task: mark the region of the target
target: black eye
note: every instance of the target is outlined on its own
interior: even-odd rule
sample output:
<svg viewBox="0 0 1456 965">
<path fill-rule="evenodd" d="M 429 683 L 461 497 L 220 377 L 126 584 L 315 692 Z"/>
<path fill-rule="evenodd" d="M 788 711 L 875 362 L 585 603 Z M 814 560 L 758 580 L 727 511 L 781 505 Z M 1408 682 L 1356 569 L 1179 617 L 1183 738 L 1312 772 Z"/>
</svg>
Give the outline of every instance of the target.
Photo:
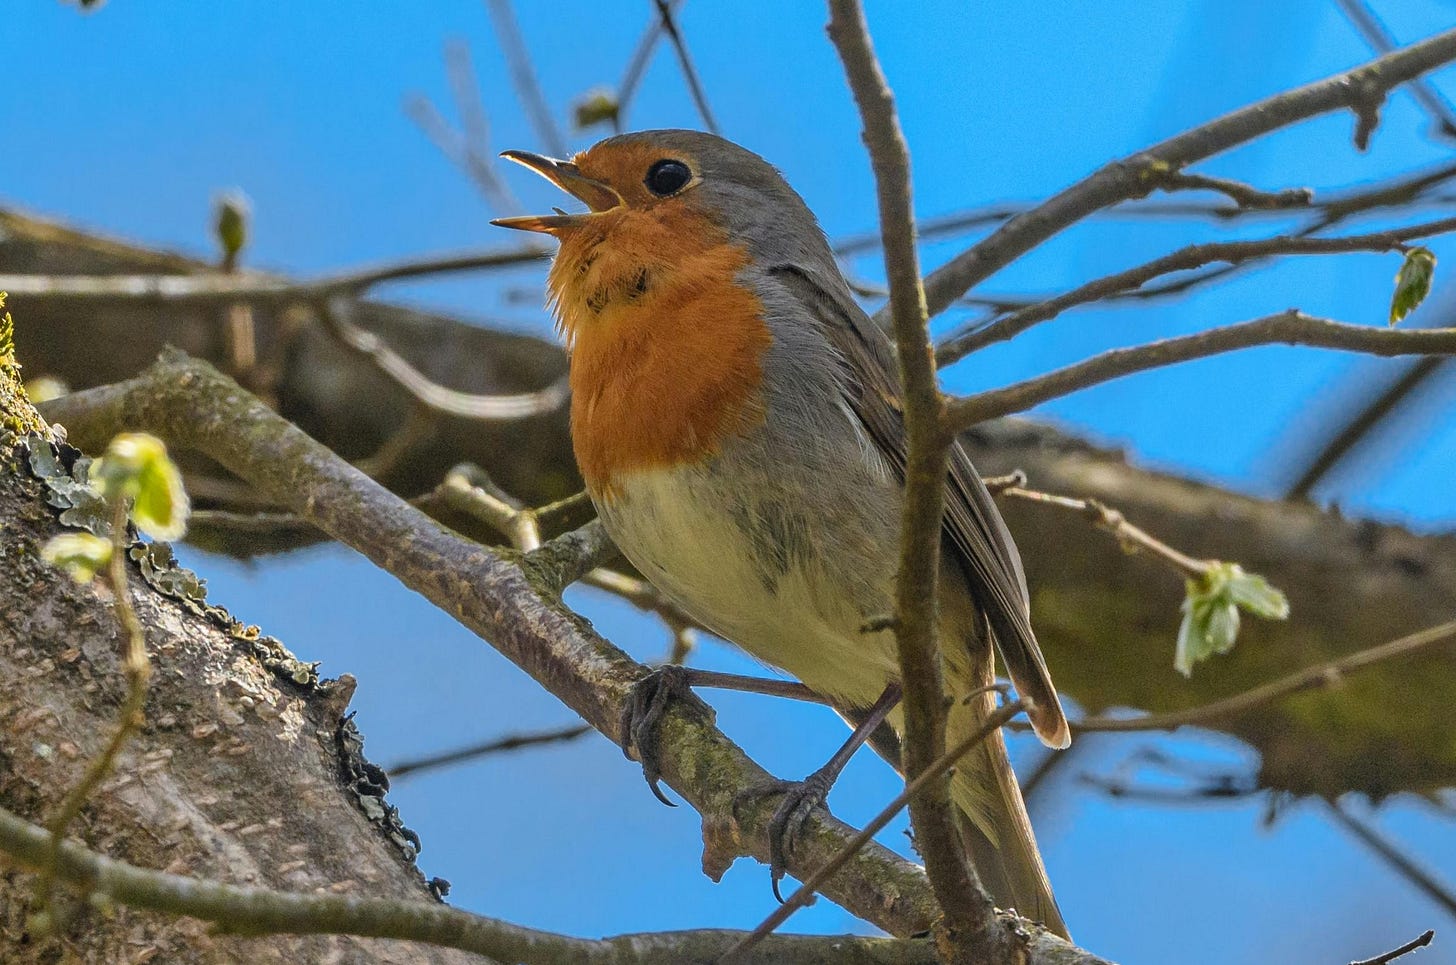
<svg viewBox="0 0 1456 965">
<path fill-rule="evenodd" d="M 688 166 L 680 160 L 666 159 L 657 162 L 650 168 L 644 181 L 649 190 L 660 197 L 667 197 L 682 189 L 692 178 L 692 173 Z"/>
</svg>

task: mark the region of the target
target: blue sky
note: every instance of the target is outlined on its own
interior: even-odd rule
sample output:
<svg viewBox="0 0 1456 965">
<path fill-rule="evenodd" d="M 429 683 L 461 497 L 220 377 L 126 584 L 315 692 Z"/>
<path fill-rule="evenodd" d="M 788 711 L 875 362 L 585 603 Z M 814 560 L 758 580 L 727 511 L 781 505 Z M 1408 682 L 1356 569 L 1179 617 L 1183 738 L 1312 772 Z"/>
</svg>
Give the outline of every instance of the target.
<svg viewBox="0 0 1456 965">
<path fill-rule="evenodd" d="M 0 26 L 6 81 L 0 88 L 0 202 L 150 244 L 208 255 L 210 201 L 223 188 L 245 190 L 256 210 L 249 264 L 304 275 L 421 253 L 512 243 L 468 183 L 403 116 L 402 98 L 419 91 L 451 111 L 440 46 L 451 37 L 470 41 L 496 147 L 541 148 L 516 102 L 483 6 L 474 0 L 272 5 L 113 0 L 93 16 L 42 0 L 8 10 Z M 993 201 L 1043 198 L 1109 160 L 1244 103 L 1364 60 L 1369 52 L 1328 0 L 1135 0 L 1036 4 L 988 2 L 868 5 L 913 153 L 917 212 L 927 217 Z M 1082 944 L 1125 962 L 1343 961 L 1373 953 L 1446 919 L 1305 803 L 1266 829 L 1258 803 L 1175 809 L 1110 802 L 1065 780 L 1037 812 L 1040 839 L 1068 921 Z M 770 908 L 766 870 L 742 861 L 716 886 L 699 874 L 696 816 L 657 805 L 617 750 L 596 738 L 403 781 L 391 797 L 425 840 L 424 871 L 452 879 L 459 905 L 534 926 L 585 934 L 705 926 L 752 927 Z M 371 755 L 382 763 L 512 730 L 565 723 L 572 715 L 487 647 L 367 562 L 326 548 L 247 566 L 190 552 L 217 599 L 334 673 L 361 679 L 355 703 Z M 688 1 L 682 19 L 723 131 L 779 165 L 835 237 L 873 227 L 875 196 L 855 114 L 816 3 Z M 1311 400 L 1367 376 L 1378 362 L 1271 347 L 1123 380 L 1046 405 L 1039 414 L 1128 449 L 1139 460 L 1260 493 L 1274 493 L 1289 445 L 1312 425 Z M 1260 270 L 1217 292 L 1151 307 L 1078 311 L 947 371 L 945 384 L 958 392 L 993 386 L 1115 346 L 1257 316 L 1291 306 L 1353 322 L 1382 323 L 1397 257 L 1354 254 Z M 1211 161 L 1201 169 L 1267 186 L 1350 186 L 1442 159 L 1413 100 L 1395 95 L 1369 152 L 1353 151 L 1349 116 L 1326 117 Z M 1368 466 L 1322 492 L 1346 509 L 1440 530 L 1456 520 L 1448 480 L 1456 457 L 1451 386 L 1435 389 Z M 520 1 L 516 6 L 557 116 L 585 89 L 616 82 L 652 4 Z M 1254 236 L 1273 229 L 1105 220 L 1075 230 L 987 283 L 986 292 L 1053 292 L 1200 238 Z M 843 734 L 828 714 L 752 697 L 714 696 L 722 727 L 776 773 L 794 777 L 819 765 Z M 389 294 L 546 335 L 540 307 L 505 297 L 504 288 L 540 285 L 537 274 L 412 284 Z M 1456 878 L 1456 844 L 1449 826 L 1415 803 L 1395 802 L 1376 820 L 1446 878 Z M 631 126 L 697 126 L 671 52 L 658 52 L 630 116 Z M 663 651 L 665 633 L 614 602 L 582 590 L 573 599 L 611 638 L 645 660 Z M 869 755 L 853 764 L 832 802 L 841 817 L 863 821 L 894 793 L 895 777 Z M 1403 41 L 1450 26 L 1456 6 L 1433 0 L 1376 0 L 1375 7 Z M 1246 763 L 1248 749 L 1213 735 L 1182 735 L 1159 743 L 1204 761 Z M 855 920 L 823 900 L 790 923 L 801 931 L 854 929 Z M 1086 769 L 1114 769 L 1138 744 L 1106 739 L 1083 760 Z M 502 172 L 529 207 L 558 201 L 523 171 Z M 704 666 L 744 669 L 731 650 L 709 643 L 699 655 Z M 958 250 L 946 243 L 925 246 L 927 265 Z M 868 256 L 854 270 L 874 278 L 880 267 Z M 884 839 L 902 848 L 901 822 Z M 1438 948 L 1422 961 L 1456 961 Z M 1037 753 L 1018 743 L 1018 764 Z M 1450 70 L 1435 81 L 1456 92 Z"/>
</svg>

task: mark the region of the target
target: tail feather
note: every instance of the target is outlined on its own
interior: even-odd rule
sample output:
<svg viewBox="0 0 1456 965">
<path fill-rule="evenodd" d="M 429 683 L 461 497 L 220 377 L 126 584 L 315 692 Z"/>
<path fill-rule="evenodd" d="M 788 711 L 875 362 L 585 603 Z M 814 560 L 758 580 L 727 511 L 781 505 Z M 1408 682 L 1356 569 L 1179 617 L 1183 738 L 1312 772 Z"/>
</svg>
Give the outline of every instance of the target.
<svg viewBox="0 0 1456 965">
<path fill-rule="evenodd" d="M 998 730 L 962 759 L 951 782 L 951 798 L 963 813 L 962 838 L 972 865 L 998 907 L 1015 909 L 1021 916 L 1042 922 L 1047 928 L 1065 938 L 1070 936 L 1057 904 L 1035 840 L 1017 780 L 1011 768 L 1002 734 Z M 989 694 L 965 707 L 958 702 L 947 723 L 947 744 L 952 745 L 973 733 L 992 708 L 993 697 Z"/>
</svg>

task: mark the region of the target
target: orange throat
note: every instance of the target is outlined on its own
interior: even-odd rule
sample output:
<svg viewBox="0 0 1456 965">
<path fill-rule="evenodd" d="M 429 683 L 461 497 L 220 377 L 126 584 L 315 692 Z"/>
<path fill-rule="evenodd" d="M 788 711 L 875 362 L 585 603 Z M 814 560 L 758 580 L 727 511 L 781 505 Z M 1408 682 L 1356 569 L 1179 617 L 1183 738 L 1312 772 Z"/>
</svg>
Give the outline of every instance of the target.
<svg viewBox="0 0 1456 965">
<path fill-rule="evenodd" d="M 561 248 L 547 279 L 552 301 L 571 356 L 572 436 L 578 465 L 593 497 L 611 499 L 623 474 L 700 462 L 717 454 L 725 440 L 744 433 L 762 421 L 762 361 L 771 339 L 760 298 L 736 278 L 749 261 L 746 250 L 729 242 L 721 229 L 693 211 L 660 209 L 612 211 L 561 237 Z"/>
</svg>

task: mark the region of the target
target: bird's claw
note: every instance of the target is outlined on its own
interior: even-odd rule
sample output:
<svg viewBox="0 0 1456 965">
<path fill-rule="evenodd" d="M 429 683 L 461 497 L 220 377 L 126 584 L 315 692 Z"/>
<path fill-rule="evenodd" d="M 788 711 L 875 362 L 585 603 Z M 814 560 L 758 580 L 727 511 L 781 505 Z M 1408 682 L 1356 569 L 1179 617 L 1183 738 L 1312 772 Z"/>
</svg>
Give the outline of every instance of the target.
<svg viewBox="0 0 1456 965">
<path fill-rule="evenodd" d="M 663 717 L 674 700 L 681 701 L 686 707 L 711 719 L 713 710 L 692 691 L 689 671 L 679 665 L 667 665 L 654 670 L 635 683 L 624 705 L 620 720 L 621 745 L 625 756 L 639 760 L 646 780 L 657 799 L 667 806 L 676 806 L 660 788 L 660 727 Z"/>
<path fill-rule="evenodd" d="M 780 903 L 784 902 L 779 883 L 786 874 L 788 857 L 806 821 L 816 808 L 823 808 L 835 776 L 824 771 L 818 771 L 801 781 L 774 780 L 746 789 L 734 797 L 733 808 L 736 817 L 741 805 L 772 795 L 783 795 L 768 825 L 771 879 L 774 896 Z"/>
</svg>

